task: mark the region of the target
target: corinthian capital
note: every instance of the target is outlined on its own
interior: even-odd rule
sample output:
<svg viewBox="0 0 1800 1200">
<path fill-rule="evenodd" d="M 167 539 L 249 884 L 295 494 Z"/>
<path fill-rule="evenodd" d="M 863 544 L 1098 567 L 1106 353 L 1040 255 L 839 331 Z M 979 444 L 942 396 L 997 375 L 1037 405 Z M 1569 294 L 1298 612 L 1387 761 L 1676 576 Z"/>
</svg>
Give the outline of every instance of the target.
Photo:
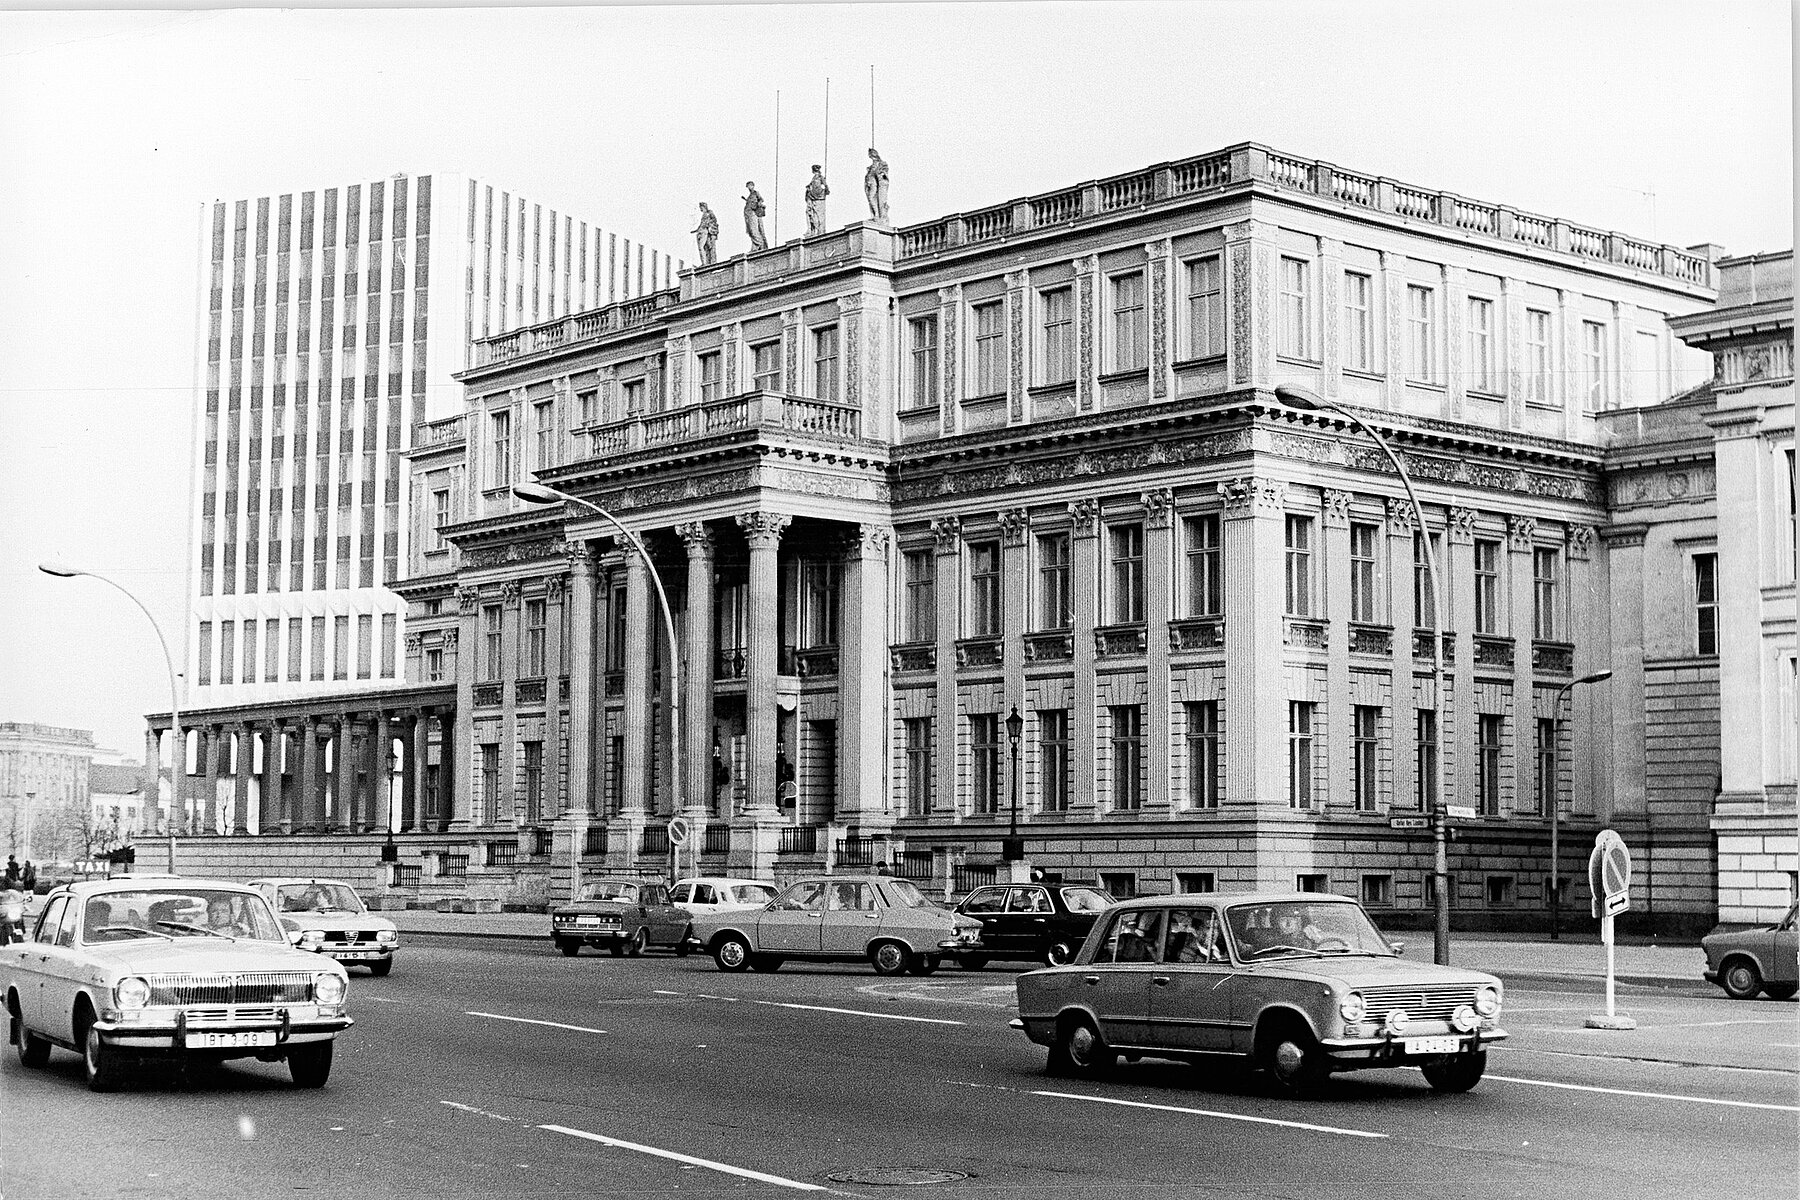
<svg viewBox="0 0 1800 1200">
<path fill-rule="evenodd" d="M 1023 545 L 1030 524 L 1028 511 L 1022 508 L 1004 511 L 998 515 L 1003 544 L 1010 546 Z"/>
<path fill-rule="evenodd" d="M 1168 528 L 1172 522 L 1174 513 L 1174 499 L 1172 489 L 1162 488 L 1142 493 L 1140 499 L 1146 510 L 1146 525 L 1151 528 Z"/>
<path fill-rule="evenodd" d="M 952 515 L 932 520 L 931 527 L 939 554 L 954 552 L 958 547 L 961 531 L 961 519 Z"/>
<path fill-rule="evenodd" d="M 691 522 L 675 525 L 675 532 L 682 540 L 690 557 L 709 557 L 713 551 L 713 536 L 705 522 Z"/>
<path fill-rule="evenodd" d="M 776 548 L 782 534 L 792 521 L 791 515 L 766 512 L 737 514 L 736 521 L 751 548 Z"/>
<path fill-rule="evenodd" d="M 464 587 L 457 590 L 456 595 L 459 613 L 466 615 L 473 615 L 478 609 L 481 597 L 480 589 L 473 587 Z"/>
</svg>

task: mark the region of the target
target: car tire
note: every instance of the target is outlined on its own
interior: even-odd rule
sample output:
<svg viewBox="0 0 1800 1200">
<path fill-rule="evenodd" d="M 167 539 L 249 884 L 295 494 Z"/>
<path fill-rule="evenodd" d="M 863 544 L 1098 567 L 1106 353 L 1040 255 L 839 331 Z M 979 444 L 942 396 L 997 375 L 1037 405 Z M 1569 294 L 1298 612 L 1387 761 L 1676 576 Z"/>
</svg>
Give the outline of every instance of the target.
<svg viewBox="0 0 1800 1200">
<path fill-rule="evenodd" d="M 974 971 L 979 971 L 985 968 L 989 961 L 988 957 L 981 955 L 964 955 L 957 960 L 960 967 L 965 970 Z"/>
<path fill-rule="evenodd" d="M 739 934 L 729 934 L 716 941 L 713 950 L 713 957 L 718 968 L 723 972 L 740 973 L 749 968 L 751 961 L 751 952 L 748 942 Z"/>
<path fill-rule="evenodd" d="M 83 1026 L 83 1059 L 85 1079 L 90 1090 L 99 1093 L 111 1092 L 118 1089 L 122 1066 L 119 1053 L 116 1049 L 105 1044 L 90 1018 Z"/>
<path fill-rule="evenodd" d="M 641 956 L 644 952 L 648 945 L 649 937 L 647 927 L 640 927 L 627 944 L 626 953 L 633 957 Z"/>
<path fill-rule="evenodd" d="M 393 966 L 393 961 L 391 957 L 386 959 L 377 960 L 370 963 L 371 974 L 376 977 L 384 977 L 390 974 Z"/>
<path fill-rule="evenodd" d="M 29 1030 L 19 1018 L 14 1017 L 12 1021 L 13 1035 L 20 1063 L 27 1068 L 40 1068 L 46 1064 L 50 1055 L 51 1045 L 47 1040 L 38 1037 Z"/>
<path fill-rule="evenodd" d="M 578 955 L 582 944 L 577 940 L 557 939 L 555 944 L 557 948 L 564 956 L 573 957 Z"/>
<path fill-rule="evenodd" d="M 1090 1020 L 1083 1016 L 1070 1016 L 1059 1022 L 1057 1033 L 1048 1053 L 1047 1070 L 1052 1075 L 1090 1079 L 1102 1077 L 1116 1065 L 1117 1055 L 1106 1043 Z"/>
<path fill-rule="evenodd" d="M 941 956 L 935 955 L 918 955 L 911 967 L 911 973 L 916 976 L 923 977 L 933 974 L 941 964 Z"/>
<path fill-rule="evenodd" d="M 759 973 L 773 973 L 779 970 L 785 961 L 778 956 L 763 954 L 754 954 L 750 956 L 749 963 L 751 969 Z"/>
<path fill-rule="evenodd" d="M 1753 999 L 1763 987 L 1760 971 L 1752 960 L 1741 956 L 1729 959 L 1722 965 L 1719 978 L 1720 986 L 1730 998 L 1741 1000 Z"/>
<path fill-rule="evenodd" d="M 1055 942 L 1045 950 L 1044 957 L 1046 964 L 1051 967 L 1066 965 L 1074 959 L 1075 949 L 1065 942 Z"/>
<path fill-rule="evenodd" d="M 295 1085 L 302 1088 L 320 1088 L 327 1082 L 331 1069 L 335 1041 L 328 1040 L 323 1042 L 298 1045 L 289 1050 L 287 1057 L 289 1071 Z"/>
<path fill-rule="evenodd" d="M 1436 1061 L 1423 1064 L 1421 1070 L 1432 1090 L 1444 1093 L 1463 1093 L 1472 1089 L 1481 1079 L 1485 1070 L 1487 1055 L 1484 1050 L 1469 1054 L 1447 1056 Z"/>
<path fill-rule="evenodd" d="M 1281 1094 L 1294 1099 L 1308 1098 L 1315 1093 L 1328 1074 L 1320 1048 L 1310 1032 L 1295 1022 L 1276 1027 L 1261 1038 L 1260 1063 Z"/>
<path fill-rule="evenodd" d="M 1797 989 L 1795 984 L 1771 984 L 1765 983 L 1762 990 L 1770 998 L 1779 1001 L 1785 1001 L 1793 998 L 1796 994 Z"/>
<path fill-rule="evenodd" d="M 615 957 L 621 957 L 625 955 L 626 951 L 626 945 L 623 941 L 614 940 L 608 946 L 609 953 Z"/>
<path fill-rule="evenodd" d="M 889 976 L 898 976 L 906 974 L 912 968 L 914 957 L 912 951 L 904 944 L 892 941 L 883 941 L 875 944 L 870 951 L 870 959 L 874 969 L 878 975 Z"/>
</svg>

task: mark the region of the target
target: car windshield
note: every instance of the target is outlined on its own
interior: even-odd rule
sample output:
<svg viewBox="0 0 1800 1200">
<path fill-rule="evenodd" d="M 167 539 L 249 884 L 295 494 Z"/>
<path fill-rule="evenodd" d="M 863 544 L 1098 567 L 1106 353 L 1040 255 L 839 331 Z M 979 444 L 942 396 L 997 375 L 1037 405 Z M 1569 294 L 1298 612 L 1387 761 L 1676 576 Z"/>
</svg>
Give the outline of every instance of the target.
<svg viewBox="0 0 1800 1200">
<path fill-rule="evenodd" d="M 1393 952 L 1359 906 L 1349 902 L 1280 901 L 1237 905 L 1228 910 L 1227 922 L 1241 959 L 1250 960 L 1348 954 L 1391 956 Z"/>
<path fill-rule="evenodd" d="M 262 941 L 287 942 L 265 900 L 258 895 L 226 890 L 178 888 L 110 892 L 88 899 L 83 907 L 81 936 L 84 944 L 150 938 L 216 937 Z"/>
<path fill-rule="evenodd" d="M 734 902 L 750 904 L 764 904 L 774 897 L 775 891 L 772 887 L 760 884 L 733 885 L 728 891 Z"/>
<path fill-rule="evenodd" d="M 579 898 L 584 901 L 615 901 L 629 904 L 637 902 L 639 894 L 637 885 L 625 882 L 603 880 L 583 885 Z"/>
<path fill-rule="evenodd" d="M 899 879 L 887 879 L 886 884 L 888 894 L 892 902 L 898 906 L 908 908 L 917 908 L 934 907 L 934 902 L 922 894 L 911 881 Z"/>
<path fill-rule="evenodd" d="M 360 913 L 365 909 L 353 888 L 344 884 L 325 882 L 281 885 L 276 892 L 281 912 L 321 912 L 336 911 Z"/>
<path fill-rule="evenodd" d="M 1111 906 L 1113 902 L 1109 896 L 1092 888 L 1082 887 L 1065 887 L 1061 892 L 1066 909 L 1072 913 L 1098 913 Z"/>
</svg>

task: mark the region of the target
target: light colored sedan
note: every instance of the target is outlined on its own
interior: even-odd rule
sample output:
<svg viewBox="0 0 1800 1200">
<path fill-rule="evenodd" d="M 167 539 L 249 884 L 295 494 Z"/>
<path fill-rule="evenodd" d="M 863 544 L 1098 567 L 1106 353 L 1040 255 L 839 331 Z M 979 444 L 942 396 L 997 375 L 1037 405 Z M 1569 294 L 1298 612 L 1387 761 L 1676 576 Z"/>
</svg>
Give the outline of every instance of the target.
<svg viewBox="0 0 1800 1200">
<path fill-rule="evenodd" d="M 1711 933 L 1700 941 L 1707 960 L 1704 975 L 1707 981 L 1719 985 L 1732 999 L 1752 999 L 1761 991 L 1776 1000 L 1789 1000 L 1795 995 L 1800 975 L 1800 953 L 1797 949 L 1796 919 L 1800 904 L 1791 905 L 1784 917 L 1772 926 Z"/>
<path fill-rule="evenodd" d="M 1072 964 L 1025 973 L 1015 981 L 1020 1016 L 1010 1024 L 1049 1049 L 1048 1068 L 1053 1074 L 1102 1074 L 1119 1058 L 1150 1056 L 1199 1061 L 1218 1054 L 1251 1058 L 1289 1095 L 1307 1095 L 1332 1072 L 1382 1067 L 1419 1067 L 1434 1090 L 1459 1093 L 1474 1087 L 1484 1073 L 1487 1047 L 1507 1035 L 1497 1025 L 1501 1002 L 1501 980 L 1481 972 L 1406 961 L 1382 937 L 1355 900 L 1321 893 L 1162 896 L 1125 902 L 1103 914 Z"/>
<path fill-rule="evenodd" d="M 707 916 L 716 913 L 748 910 L 763 907 L 779 891 L 774 884 L 747 878 L 701 876 L 682 880 L 671 889 L 670 902 L 695 917 Z"/>
<path fill-rule="evenodd" d="M 720 970 L 735 972 L 744 970 L 773 971 L 789 958 L 817 961 L 868 961 L 881 975 L 930 974 L 945 955 L 978 950 L 980 923 L 936 905 L 907 880 L 878 875 L 844 875 L 804 878 L 789 885 L 763 908 L 694 918 L 691 943 L 711 953 Z"/>
<path fill-rule="evenodd" d="M 220 881 L 124 878 L 70 885 L 52 892 L 27 941 L 0 949 L 0 973 L 13 1043 L 26 1067 L 44 1066 L 54 1045 L 82 1054 L 87 1082 L 95 1092 L 117 1088 L 125 1055 L 202 1062 L 251 1057 L 267 1062 L 286 1061 L 296 1085 L 320 1088 L 329 1077 L 335 1037 L 354 1023 L 344 1010 L 348 980 L 341 964 L 292 947 L 263 895 L 247 886 Z"/>
<path fill-rule="evenodd" d="M 391 973 L 400 935 L 392 920 L 369 912 L 355 889 L 343 881 L 321 877 L 258 878 L 250 883 L 270 901 L 290 938 L 299 948 L 327 955 L 342 963 L 367 966 L 376 977 Z"/>
</svg>

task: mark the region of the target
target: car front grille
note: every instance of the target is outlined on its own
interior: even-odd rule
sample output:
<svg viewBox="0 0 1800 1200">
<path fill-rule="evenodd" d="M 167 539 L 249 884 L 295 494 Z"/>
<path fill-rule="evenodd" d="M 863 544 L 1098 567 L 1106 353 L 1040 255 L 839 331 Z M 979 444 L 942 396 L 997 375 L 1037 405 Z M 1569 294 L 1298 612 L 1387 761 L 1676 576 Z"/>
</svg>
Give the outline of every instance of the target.
<svg viewBox="0 0 1800 1200">
<path fill-rule="evenodd" d="M 303 1003 L 312 1000 L 312 974 L 297 972 L 252 972 L 248 973 L 205 975 L 154 975 L 146 977 L 151 989 L 150 1004 L 156 1006 L 179 1005 L 229 1006 Z"/>
<path fill-rule="evenodd" d="M 1444 985 L 1403 985 L 1358 988 L 1366 1003 L 1366 1021 L 1381 1022 L 1391 1010 L 1402 1009 L 1413 1019 L 1449 1019 L 1458 1007 L 1473 1004 L 1476 988 L 1469 984 Z"/>
<path fill-rule="evenodd" d="M 372 930 L 350 930 L 346 931 L 325 931 L 323 944 L 330 946 L 372 946 L 377 942 L 376 932 Z"/>
<path fill-rule="evenodd" d="M 238 1007 L 234 1008 L 188 1008 L 186 1015 L 188 1028 L 200 1028 L 247 1023 L 275 1022 L 279 1020 L 279 1010 L 274 1007 Z"/>
</svg>

